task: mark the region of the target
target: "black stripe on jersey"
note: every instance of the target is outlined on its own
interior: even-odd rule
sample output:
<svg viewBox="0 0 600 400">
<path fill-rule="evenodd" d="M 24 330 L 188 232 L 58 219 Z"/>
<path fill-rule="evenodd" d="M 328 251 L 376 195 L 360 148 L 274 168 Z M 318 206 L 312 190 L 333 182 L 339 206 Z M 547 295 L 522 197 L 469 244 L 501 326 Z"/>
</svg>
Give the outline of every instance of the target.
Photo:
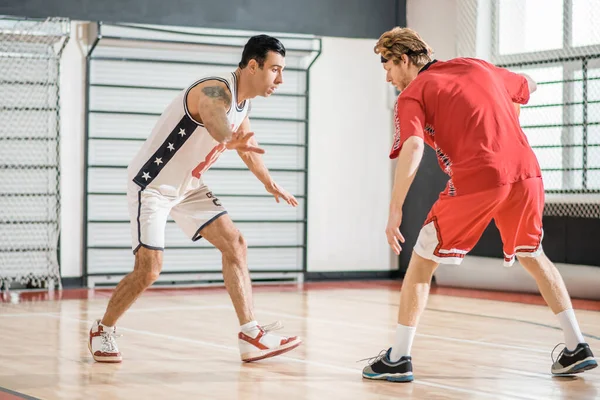
<svg viewBox="0 0 600 400">
<path fill-rule="evenodd" d="M 183 100 L 183 104 L 186 115 L 193 121 L 198 125 L 204 127 L 203 124 L 193 119 L 191 115 L 187 106 L 187 98 L 189 93 L 193 88 L 202 83 L 207 81 L 214 80 L 219 81 L 225 84 L 229 90 L 232 96 L 232 102 L 233 100 L 234 94 L 232 89 L 229 83 L 226 79 L 219 77 L 207 77 L 197 81 L 188 88 L 185 93 Z M 228 115 L 232 109 L 231 105 L 227 113 Z"/>
<path fill-rule="evenodd" d="M 137 173 L 133 180 L 138 185 L 143 189 L 153 181 L 172 158 L 175 154 L 184 144 L 199 125 L 186 114 L 182 118 L 165 140 L 152 156 Z"/>
</svg>

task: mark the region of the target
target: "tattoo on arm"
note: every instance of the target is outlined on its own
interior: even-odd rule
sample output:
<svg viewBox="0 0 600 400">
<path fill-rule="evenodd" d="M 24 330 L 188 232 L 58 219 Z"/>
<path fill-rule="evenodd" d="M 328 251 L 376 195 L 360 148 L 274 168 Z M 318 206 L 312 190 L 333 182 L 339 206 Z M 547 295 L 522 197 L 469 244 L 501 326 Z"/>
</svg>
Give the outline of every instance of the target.
<svg viewBox="0 0 600 400">
<path fill-rule="evenodd" d="M 202 93 L 206 96 L 204 100 L 201 99 L 199 106 L 199 112 L 205 127 L 213 138 L 220 143 L 224 143 L 231 139 L 232 134 L 227 117 L 226 112 L 231 106 L 231 93 L 226 89 L 220 86 L 208 86 L 201 89 Z"/>
<path fill-rule="evenodd" d="M 228 108 L 231 104 L 231 94 L 226 90 L 222 87 L 218 86 L 210 86 L 202 89 L 202 92 L 208 97 L 214 99 L 223 101 Z"/>
</svg>

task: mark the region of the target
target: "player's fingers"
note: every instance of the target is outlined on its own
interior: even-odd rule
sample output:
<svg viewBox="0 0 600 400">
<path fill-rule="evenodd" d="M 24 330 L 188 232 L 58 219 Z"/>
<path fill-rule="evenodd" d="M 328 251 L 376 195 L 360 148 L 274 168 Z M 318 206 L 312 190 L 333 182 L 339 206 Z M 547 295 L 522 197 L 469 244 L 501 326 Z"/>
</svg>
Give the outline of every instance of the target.
<svg viewBox="0 0 600 400">
<path fill-rule="evenodd" d="M 400 253 L 402 249 L 402 248 L 397 240 L 396 242 L 395 240 L 394 252 L 398 255 L 400 255 Z"/>
<path fill-rule="evenodd" d="M 396 239 L 395 239 L 390 243 L 390 246 L 396 255 L 399 255 L 401 250 L 401 248 Z"/>
<path fill-rule="evenodd" d="M 399 230 L 399 228 L 396 228 L 394 231 L 394 236 L 402 243 L 406 242 L 403 236 Z"/>
<path fill-rule="evenodd" d="M 388 240 L 388 243 L 396 255 L 400 255 L 401 247 L 399 243 L 397 238 L 394 236 L 393 232 L 386 232 Z"/>
<path fill-rule="evenodd" d="M 254 136 L 254 132 L 247 132 L 242 135 L 242 140 L 246 142 L 247 141 Z"/>
<path fill-rule="evenodd" d="M 264 154 L 265 152 L 265 150 L 259 147 L 255 146 L 247 146 L 245 147 L 246 151 L 253 152 L 259 154 Z"/>
<path fill-rule="evenodd" d="M 291 200 L 291 196 L 287 193 L 284 191 L 279 191 L 280 196 L 287 202 L 289 202 Z"/>
</svg>

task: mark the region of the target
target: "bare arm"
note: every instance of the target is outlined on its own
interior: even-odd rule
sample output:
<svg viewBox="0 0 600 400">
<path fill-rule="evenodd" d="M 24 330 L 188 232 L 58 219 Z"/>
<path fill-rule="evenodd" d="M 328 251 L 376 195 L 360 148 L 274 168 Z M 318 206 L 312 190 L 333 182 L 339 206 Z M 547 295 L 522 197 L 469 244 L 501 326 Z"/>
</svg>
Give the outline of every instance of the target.
<svg viewBox="0 0 600 400">
<path fill-rule="evenodd" d="M 227 113 L 232 104 L 231 93 L 228 87 L 224 83 L 214 80 L 199 84 L 195 93 L 198 95 L 198 111 L 202 122 L 212 137 L 220 143 L 227 143 L 231 138 L 233 133 L 229 125 L 227 118 Z"/>
<path fill-rule="evenodd" d="M 249 169 L 263 184 L 268 192 L 273 195 L 278 203 L 280 202 L 280 198 L 295 208 L 298 204 L 297 199 L 291 194 L 277 184 L 272 178 L 268 169 L 264 163 L 261 154 L 254 152 L 246 152 L 238 150 L 238 154 Z M 250 131 L 250 125 L 249 118 L 246 117 L 235 134 L 242 134 Z M 248 140 L 248 145 L 255 148 L 258 148 L 258 144 L 253 136 Z"/>
<path fill-rule="evenodd" d="M 261 155 L 256 153 L 238 151 L 238 153 L 241 158 L 250 171 L 266 186 L 272 184 L 273 180 L 267 168 L 264 163 Z M 251 131 L 249 119 L 247 116 L 239 127 L 238 132 L 249 132 Z M 258 143 L 254 137 L 252 137 L 247 144 L 258 147 Z"/>
<path fill-rule="evenodd" d="M 396 168 L 389 215 L 386 230 L 386 234 L 389 244 L 395 253 L 399 255 L 402 249 L 400 242 L 404 242 L 405 240 L 399 229 L 402 221 L 402 208 L 408 192 L 416 174 L 424 152 L 424 142 L 422 137 L 412 136 L 405 141 L 400 152 Z"/>
<path fill-rule="evenodd" d="M 422 138 L 413 136 L 407 139 L 403 146 L 399 156 L 396 168 L 391 202 L 390 205 L 390 214 L 401 213 L 403 205 L 410 187 L 415 177 L 424 153 L 424 142 Z"/>
</svg>

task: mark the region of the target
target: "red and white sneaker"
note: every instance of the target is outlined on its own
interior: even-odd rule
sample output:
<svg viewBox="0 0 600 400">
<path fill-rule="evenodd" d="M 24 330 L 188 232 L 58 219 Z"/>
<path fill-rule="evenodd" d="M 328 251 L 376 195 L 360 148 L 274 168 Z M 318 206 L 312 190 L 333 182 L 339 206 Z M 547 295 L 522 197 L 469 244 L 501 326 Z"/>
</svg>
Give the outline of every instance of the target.
<svg viewBox="0 0 600 400">
<path fill-rule="evenodd" d="M 112 329 L 108 329 L 104 326 L 100 324 L 100 320 L 96 320 L 92 326 L 89 333 L 88 347 L 95 361 L 109 363 L 118 363 L 122 361 L 122 356 L 118 349 L 116 341 L 116 329 L 113 327 Z"/>
<path fill-rule="evenodd" d="M 238 339 L 241 356 L 241 360 L 245 362 L 252 362 L 276 356 L 287 352 L 299 346 L 303 342 L 298 336 L 286 337 L 274 334 L 271 331 L 282 328 L 281 323 L 278 321 L 274 323 L 263 327 L 259 326 L 249 332 L 239 332 Z"/>
</svg>

